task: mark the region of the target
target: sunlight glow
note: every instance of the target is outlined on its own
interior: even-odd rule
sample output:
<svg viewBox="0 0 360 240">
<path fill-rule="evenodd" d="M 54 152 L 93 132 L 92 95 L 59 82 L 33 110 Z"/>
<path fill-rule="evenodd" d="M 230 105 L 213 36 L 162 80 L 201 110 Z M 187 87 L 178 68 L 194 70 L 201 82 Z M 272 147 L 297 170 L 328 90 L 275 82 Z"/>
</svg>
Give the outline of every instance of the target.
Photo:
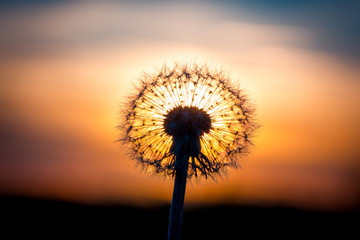
<svg viewBox="0 0 360 240">
<path fill-rule="evenodd" d="M 166 115 L 173 109 L 180 107 L 195 107 L 209 114 L 211 121 L 210 132 L 201 134 L 200 139 L 202 154 L 206 156 L 206 161 L 209 161 L 220 169 L 226 166 L 236 166 L 240 156 L 247 153 L 250 142 L 250 138 L 256 128 L 251 115 L 253 111 L 241 91 L 236 88 L 231 87 L 230 81 L 221 73 L 211 73 L 207 67 L 200 67 L 196 65 L 184 65 L 162 70 L 158 75 L 151 76 L 146 75 L 140 86 L 138 94 L 133 97 L 129 104 L 125 121 L 126 130 L 125 134 L 137 159 L 146 164 L 145 168 L 155 172 L 163 171 L 167 173 L 173 163 L 174 159 L 171 153 L 172 137 L 166 133 L 164 126 Z M 197 166 L 202 165 L 196 157 L 190 157 L 190 165 L 194 166 L 194 173 L 197 177 Z"/>
</svg>

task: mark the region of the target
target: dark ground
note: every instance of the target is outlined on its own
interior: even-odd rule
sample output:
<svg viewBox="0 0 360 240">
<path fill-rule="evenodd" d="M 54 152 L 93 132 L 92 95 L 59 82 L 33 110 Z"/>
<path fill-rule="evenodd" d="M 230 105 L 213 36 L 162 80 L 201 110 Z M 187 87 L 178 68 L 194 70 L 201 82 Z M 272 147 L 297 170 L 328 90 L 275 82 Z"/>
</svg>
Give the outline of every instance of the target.
<svg viewBox="0 0 360 240">
<path fill-rule="evenodd" d="M 170 206 L 160 206 L 152 208 L 121 205 L 102 206 L 98 205 L 86 205 L 50 200 L 2 196 L 0 200 L 0 239 L 30 239 L 55 239 L 62 237 L 68 239 L 166 239 L 167 231 L 168 217 Z M 340 212 L 319 212 L 303 211 L 295 209 L 277 207 L 265 208 L 235 205 L 219 205 L 215 206 L 193 207 L 185 207 L 182 239 L 261 239 L 265 238 L 278 239 L 297 239 L 301 237 L 308 239 L 331 237 L 340 237 L 340 239 L 359 239 L 360 227 L 360 211 Z"/>
</svg>

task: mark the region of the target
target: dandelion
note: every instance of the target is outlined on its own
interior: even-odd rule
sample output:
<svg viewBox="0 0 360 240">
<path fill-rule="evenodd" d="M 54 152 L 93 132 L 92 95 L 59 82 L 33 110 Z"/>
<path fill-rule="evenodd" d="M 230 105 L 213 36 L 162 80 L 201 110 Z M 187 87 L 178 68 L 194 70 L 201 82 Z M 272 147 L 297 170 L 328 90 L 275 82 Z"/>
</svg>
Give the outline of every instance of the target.
<svg viewBox="0 0 360 240">
<path fill-rule="evenodd" d="M 124 133 L 123 140 L 128 143 L 134 159 L 147 171 L 167 177 L 175 178 L 174 189 L 169 222 L 169 239 L 178 239 L 180 235 L 182 219 L 182 212 L 187 179 L 202 177 L 207 178 L 213 178 L 228 167 L 237 167 L 239 161 L 248 151 L 254 131 L 257 127 L 253 118 L 253 109 L 247 98 L 241 90 L 231 84 L 229 78 L 220 71 L 210 71 L 207 66 L 194 64 L 175 64 L 171 67 L 165 65 L 155 74 L 144 74 L 136 92 L 128 101 L 124 115 L 124 122 L 121 127 Z"/>
</svg>

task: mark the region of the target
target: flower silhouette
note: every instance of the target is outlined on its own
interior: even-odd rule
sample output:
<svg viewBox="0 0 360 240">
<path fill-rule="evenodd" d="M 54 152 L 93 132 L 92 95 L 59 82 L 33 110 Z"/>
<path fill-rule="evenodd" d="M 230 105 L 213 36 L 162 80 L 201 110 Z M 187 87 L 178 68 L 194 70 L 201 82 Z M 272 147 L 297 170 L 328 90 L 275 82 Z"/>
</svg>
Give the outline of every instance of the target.
<svg viewBox="0 0 360 240">
<path fill-rule="evenodd" d="M 156 74 L 144 74 L 134 95 L 129 97 L 124 115 L 124 122 L 120 127 L 124 133 L 123 140 L 127 142 L 132 152 L 132 156 L 148 171 L 158 173 L 164 176 L 174 177 L 178 168 L 186 168 L 188 178 L 202 176 L 206 178 L 214 176 L 229 166 L 237 167 L 239 161 L 248 151 L 254 131 L 258 127 L 254 121 L 254 111 L 248 99 L 239 88 L 234 86 L 222 71 L 211 71 L 206 65 L 188 64 L 175 64 L 171 67 L 165 65 Z M 176 159 L 186 159 L 181 161 Z"/>
</svg>

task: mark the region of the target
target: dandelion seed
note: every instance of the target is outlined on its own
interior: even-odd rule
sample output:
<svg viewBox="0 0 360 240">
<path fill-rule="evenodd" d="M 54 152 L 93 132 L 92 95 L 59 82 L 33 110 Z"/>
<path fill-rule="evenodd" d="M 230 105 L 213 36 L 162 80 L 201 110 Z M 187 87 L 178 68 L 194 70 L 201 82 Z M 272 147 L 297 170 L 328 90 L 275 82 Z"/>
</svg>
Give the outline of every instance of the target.
<svg viewBox="0 0 360 240">
<path fill-rule="evenodd" d="M 169 227 L 169 239 L 177 239 L 181 228 L 182 210 L 186 184 L 186 180 L 196 177 L 213 178 L 227 167 L 237 167 L 239 161 L 248 151 L 251 138 L 257 127 L 253 118 L 253 109 L 250 105 L 248 100 L 242 92 L 234 87 L 222 72 L 211 72 L 207 66 L 192 64 L 182 65 L 175 63 L 173 67 L 163 66 L 159 72 L 153 75 L 145 74 L 141 81 L 138 93 L 131 97 L 124 113 L 124 124 L 119 127 L 124 133 L 123 139 L 132 151 L 132 157 L 148 171 L 156 173 L 166 177 L 175 177 L 175 182 Z"/>
</svg>

